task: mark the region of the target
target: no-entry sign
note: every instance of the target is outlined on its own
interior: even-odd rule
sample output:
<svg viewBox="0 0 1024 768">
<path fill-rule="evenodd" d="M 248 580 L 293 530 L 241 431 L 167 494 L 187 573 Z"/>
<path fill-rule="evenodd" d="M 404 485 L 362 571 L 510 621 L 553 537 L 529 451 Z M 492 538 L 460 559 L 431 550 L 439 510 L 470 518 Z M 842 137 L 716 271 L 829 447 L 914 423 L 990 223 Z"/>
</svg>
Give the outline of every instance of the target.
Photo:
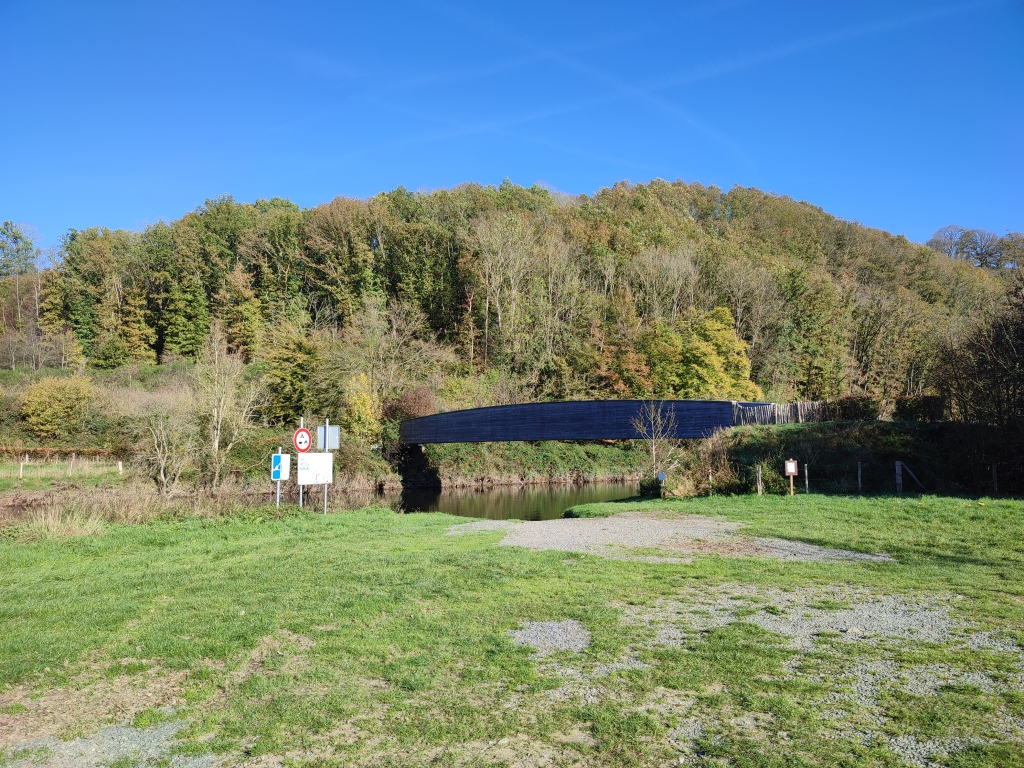
<svg viewBox="0 0 1024 768">
<path fill-rule="evenodd" d="M 302 453 L 309 451 L 312 446 L 312 436 L 309 430 L 305 428 L 300 428 L 294 433 L 293 442 L 294 446 L 297 452 Z"/>
</svg>

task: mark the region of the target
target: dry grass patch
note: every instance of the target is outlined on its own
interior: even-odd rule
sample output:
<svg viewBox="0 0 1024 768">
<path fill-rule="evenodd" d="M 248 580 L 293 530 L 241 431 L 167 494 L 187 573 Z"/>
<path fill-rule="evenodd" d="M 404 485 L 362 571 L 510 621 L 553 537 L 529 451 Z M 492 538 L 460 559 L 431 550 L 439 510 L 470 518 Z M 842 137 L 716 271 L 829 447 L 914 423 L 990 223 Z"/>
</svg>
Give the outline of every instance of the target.
<svg viewBox="0 0 1024 768">
<path fill-rule="evenodd" d="M 29 685 L 16 686 L 0 694 L 0 750 L 11 748 L 22 743 L 47 738 L 65 739 L 92 732 L 105 725 L 118 724 L 126 725 L 144 710 L 185 704 L 181 694 L 187 678 L 186 671 L 169 671 L 142 661 L 122 659 L 120 663 L 121 668 L 131 669 L 136 665 L 147 664 L 147 670 L 133 674 L 119 674 L 110 678 L 103 673 L 109 669 L 97 664 L 90 665 L 89 669 L 72 679 L 68 687 L 47 689 L 41 692 Z"/>
</svg>

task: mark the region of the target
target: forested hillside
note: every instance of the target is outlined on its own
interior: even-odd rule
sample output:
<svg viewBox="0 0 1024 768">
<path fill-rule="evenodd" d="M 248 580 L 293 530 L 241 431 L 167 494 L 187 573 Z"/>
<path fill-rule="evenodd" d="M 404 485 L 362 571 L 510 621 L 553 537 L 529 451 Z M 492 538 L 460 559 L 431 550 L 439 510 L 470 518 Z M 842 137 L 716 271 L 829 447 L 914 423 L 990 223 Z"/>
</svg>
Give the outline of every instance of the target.
<svg viewBox="0 0 1024 768">
<path fill-rule="evenodd" d="M 67 233 L 55 265 L 36 270 L 27 250 L 9 237 L 6 261 L 3 360 L 7 366 L 112 367 L 196 357 L 216 327 L 266 386 L 265 420 L 283 423 L 304 414 L 347 414 L 351 432 L 391 408 L 421 410 L 534 399 L 643 397 L 813 399 L 865 392 L 887 401 L 899 395 L 927 392 L 937 349 L 972 323 L 994 314 L 1006 289 L 1005 262 L 982 269 L 951 253 L 835 218 L 812 205 L 750 189 L 655 181 L 645 185 L 620 183 L 593 196 L 570 198 L 536 187 L 467 185 L 425 194 L 398 189 L 366 200 L 340 198 L 307 210 L 279 198 L 248 204 L 221 197 L 180 218 L 133 232 L 98 227 Z"/>
</svg>

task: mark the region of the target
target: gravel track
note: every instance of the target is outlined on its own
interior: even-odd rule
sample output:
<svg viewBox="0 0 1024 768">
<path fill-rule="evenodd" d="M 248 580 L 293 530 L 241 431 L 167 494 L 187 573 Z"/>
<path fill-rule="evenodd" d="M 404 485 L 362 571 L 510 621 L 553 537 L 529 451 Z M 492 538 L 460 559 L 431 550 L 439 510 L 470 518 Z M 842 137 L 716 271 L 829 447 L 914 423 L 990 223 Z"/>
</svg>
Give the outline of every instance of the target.
<svg viewBox="0 0 1024 768">
<path fill-rule="evenodd" d="M 892 558 L 884 554 L 868 554 L 821 547 L 801 542 L 775 538 L 757 538 L 738 535 L 741 524 L 695 515 L 668 517 L 639 513 L 628 513 L 600 519 L 561 519 L 542 521 L 520 522 L 487 520 L 455 525 L 449 530 L 449 535 L 506 531 L 501 545 L 523 547 L 537 551 L 548 550 L 584 553 L 622 559 L 655 562 L 686 562 L 694 555 L 717 555 L 739 557 L 766 557 L 783 560 L 816 562 L 842 560 L 872 562 L 891 562 Z M 628 549 L 655 549 L 664 551 L 667 556 L 631 556 Z"/>
</svg>

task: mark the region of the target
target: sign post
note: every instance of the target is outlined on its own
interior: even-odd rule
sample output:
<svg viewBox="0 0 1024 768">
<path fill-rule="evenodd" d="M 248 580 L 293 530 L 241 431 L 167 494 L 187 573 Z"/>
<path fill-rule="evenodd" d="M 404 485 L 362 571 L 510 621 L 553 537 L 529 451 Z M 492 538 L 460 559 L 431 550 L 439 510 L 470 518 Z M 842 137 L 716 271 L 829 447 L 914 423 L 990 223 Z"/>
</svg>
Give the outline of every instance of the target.
<svg viewBox="0 0 1024 768">
<path fill-rule="evenodd" d="M 324 485 L 325 491 L 325 515 L 326 513 L 327 487 L 333 480 L 333 454 L 328 452 L 318 452 L 316 453 L 303 453 L 299 455 L 297 465 L 297 481 L 301 489 L 304 485 Z"/>
<path fill-rule="evenodd" d="M 785 474 L 790 478 L 790 495 L 792 496 L 795 494 L 794 479 L 799 473 L 798 462 L 794 459 L 789 459 L 785 461 Z"/>
<path fill-rule="evenodd" d="M 340 447 L 340 427 L 330 425 L 329 419 L 325 417 L 325 422 L 323 426 L 317 428 L 317 434 L 316 441 L 318 450 L 328 452 L 339 449 Z M 327 514 L 328 490 L 326 482 L 324 488 L 324 514 Z"/>
<path fill-rule="evenodd" d="M 293 440 L 293 444 L 300 458 L 305 453 L 309 451 L 312 446 L 312 435 L 304 426 L 304 418 L 300 418 L 300 428 L 294 433 Z M 303 487 L 301 481 L 299 483 L 299 506 L 303 507 Z"/>
<path fill-rule="evenodd" d="M 280 508 L 281 480 L 288 480 L 290 476 L 290 454 L 283 454 L 280 446 L 277 453 L 271 456 L 271 470 L 272 480 L 277 482 L 276 507 Z"/>
</svg>

